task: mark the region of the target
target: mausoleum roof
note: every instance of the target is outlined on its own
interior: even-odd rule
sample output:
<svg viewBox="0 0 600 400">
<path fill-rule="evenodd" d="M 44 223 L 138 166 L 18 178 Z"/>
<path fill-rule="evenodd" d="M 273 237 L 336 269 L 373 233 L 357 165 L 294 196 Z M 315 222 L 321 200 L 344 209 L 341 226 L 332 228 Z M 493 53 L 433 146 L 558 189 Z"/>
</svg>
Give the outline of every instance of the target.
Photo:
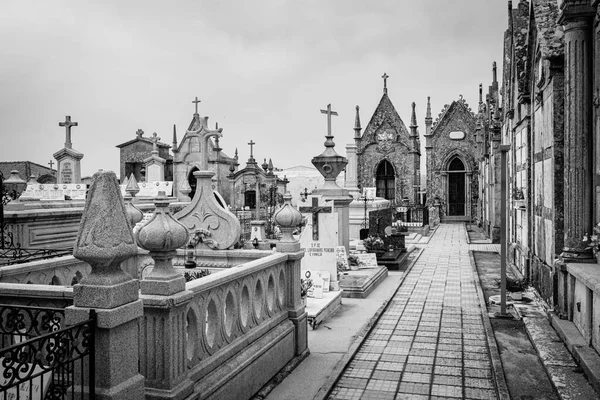
<svg viewBox="0 0 600 400">
<path fill-rule="evenodd" d="M 562 26 L 557 21 L 559 13 L 558 5 L 556 0 L 532 0 L 532 12 L 531 20 L 535 21 L 540 50 L 542 58 L 551 58 L 560 56 L 564 54 L 564 32 Z"/>
</svg>

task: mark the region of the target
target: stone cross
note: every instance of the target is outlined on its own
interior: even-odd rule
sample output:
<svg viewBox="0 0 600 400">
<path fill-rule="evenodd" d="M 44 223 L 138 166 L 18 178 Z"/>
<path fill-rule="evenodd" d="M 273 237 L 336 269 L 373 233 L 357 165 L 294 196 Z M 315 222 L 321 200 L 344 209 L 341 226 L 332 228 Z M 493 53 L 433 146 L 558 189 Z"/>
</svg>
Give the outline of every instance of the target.
<svg viewBox="0 0 600 400">
<path fill-rule="evenodd" d="M 300 196 L 303 197 L 302 200 L 304 203 L 308 197 L 309 193 L 308 194 L 308 190 L 306 187 L 303 192 L 300 193 Z"/>
<path fill-rule="evenodd" d="M 339 114 L 336 112 L 331 110 L 331 104 L 328 104 L 327 109 L 328 110 L 320 110 L 322 114 L 327 114 L 328 130 L 328 135 L 331 136 L 331 116 L 333 115 L 337 116 Z"/>
<path fill-rule="evenodd" d="M 197 99 L 199 98 L 195 97 L 195 100 L 191 102 L 195 104 L 195 114 L 198 114 L 198 103 L 199 103 L 202 101 Z"/>
<path fill-rule="evenodd" d="M 71 116 L 66 116 L 65 118 L 65 122 L 59 122 L 59 126 L 67 128 L 66 129 L 66 137 L 65 148 L 72 148 L 71 135 L 71 127 L 74 126 L 78 126 L 78 122 L 71 122 Z"/>
<path fill-rule="evenodd" d="M 312 213 L 312 232 L 313 240 L 319 240 L 318 221 L 318 214 L 321 212 L 327 212 L 332 213 L 332 206 L 318 206 L 319 199 L 316 197 L 312 197 L 312 207 L 300 207 L 299 210 L 302 213 Z"/>
<path fill-rule="evenodd" d="M 151 140 L 153 144 L 153 148 L 152 152 L 158 152 L 158 148 L 157 145 L 158 141 L 162 138 L 158 137 L 158 136 L 156 132 L 154 132 L 151 139 L 149 140 Z"/>
<path fill-rule="evenodd" d="M 253 158 L 253 147 L 256 143 L 252 140 L 247 144 L 250 145 L 251 150 L 250 157 L 251 158 Z"/>
<path fill-rule="evenodd" d="M 144 132 L 142 129 L 138 129 L 136 132 L 137 137 L 140 138 L 143 136 Z"/>
<path fill-rule="evenodd" d="M 384 80 L 384 93 L 387 93 L 387 78 L 388 78 L 390 77 L 386 74 L 388 73 L 384 73 L 382 76 L 382 77 Z"/>
<path fill-rule="evenodd" d="M 54 165 L 53 160 L 49 160 L 51 161 L 47 164 L 50 166 L 50 169 L 53 169 L 53 163 Z"/>
</svg>

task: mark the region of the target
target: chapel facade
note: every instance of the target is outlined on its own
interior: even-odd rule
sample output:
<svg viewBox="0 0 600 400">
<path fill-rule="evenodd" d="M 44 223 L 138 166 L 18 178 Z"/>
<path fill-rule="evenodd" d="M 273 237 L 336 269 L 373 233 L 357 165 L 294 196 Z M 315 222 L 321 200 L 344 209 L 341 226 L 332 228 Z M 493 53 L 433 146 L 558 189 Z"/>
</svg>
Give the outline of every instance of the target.
<svg viewBox="0 0 600 400">
<path fill-rule="evenodd" d="M 420 203 L 419 195 L 420 187 L 420 142 L 416 123 L 415 106 L 413 102 L 411 123 L 409 131 L 393 105 L 388 95 L 387 84 L 388 75 L 384 74 L 384 87 L 383 96 L 362 135 L 358 107 L 356 112 L 355 135 L 357 162 L 357 179 L 359 188 L 375 187 L 377 197 L 397 202 L 416 204 Z"/>
<path fill-rule="evenodd" d="M 434 123 L 431 116 L 430 100 L 428 97 L 427 110 L 425 121 L 426 130 L 425 137 L 427 185 L 427 204 L 438 207 L 441 221 L 471 221 L 477 213 L 478 187 L 478 176 L 479 170 L 476 155 L 476 143 L 475 134 L 476 122 L 475 115 L 461 95 L 459 99 L 444 107 Z"/>
</svg>

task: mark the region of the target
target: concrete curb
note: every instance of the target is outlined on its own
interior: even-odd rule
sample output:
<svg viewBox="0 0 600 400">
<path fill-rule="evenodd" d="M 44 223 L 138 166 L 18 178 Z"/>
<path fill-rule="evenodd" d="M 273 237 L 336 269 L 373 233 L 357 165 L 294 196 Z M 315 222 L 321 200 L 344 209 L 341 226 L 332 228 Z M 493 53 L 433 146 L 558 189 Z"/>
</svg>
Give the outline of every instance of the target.
<svg viewBox="0 0 600 400">
<path fill-rule="evenodd" d="M 340 359 L 323 386 L 319 390 L 312 400 L 325 400 L 338 380 L 347 365 L 354 357 L 383 313 L 387 308 L 391 300 L 395 296 L 409 272 L 420 257 L 424 249 L 420 248 L 415 248 L 418 252 L 413 260 L 408 266 L 399 282 L 398 286 L 391 295 L 381 306 L 357 336 L 356 340 L 353 342 L 344 356 Z"/>
<path fill-rule="evenodd" d="M 597 395 L 600 394 L 600 357 L 597 352 L 586 343 L 583 337 L 579 332 L 573 322 L 561 319 L 555 314 L 551 312 L 549 314 L 550 323 L 564 343 L 565 346 L 577 363 L 583 370 L 590 384 L 594 389 Z"/>
<path fill-rule="evenodd" d="M 487 307 L 481 286 L 479 276 L 474 259 L 473 250 L 469 250 L 469 257 L 471 265 L 473 269 L 475 284 L 481 308 L 483 324 L 485 329 L 488 346 L 492 362 L 492 366 L 496 383 L 497 393 L 500 400 L 510 400 L 510 396 L 506 382 L 499 352 L 494 333 L 487 312 Z"/>
</svg>

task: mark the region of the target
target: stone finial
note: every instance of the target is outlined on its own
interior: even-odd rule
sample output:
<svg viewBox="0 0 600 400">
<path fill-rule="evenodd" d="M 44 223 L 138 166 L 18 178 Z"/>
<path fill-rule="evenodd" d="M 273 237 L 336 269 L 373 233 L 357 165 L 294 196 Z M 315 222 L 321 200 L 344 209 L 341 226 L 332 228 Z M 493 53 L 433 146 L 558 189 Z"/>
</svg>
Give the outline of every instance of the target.
<svg viewBox="0 0 600 400">
<path fill-rule="evenodd" d="M 170 201 L 162 190 L 154 203 L 156 208 L 153 217 L 137 231 L 136 236 L 137 242 L 140 247 L 149 251 L 155 262 L 153 270 L 141 283 L 143 294 L 168 296 L 185 290 L 185 278 L 172 267 L 172 260 L 176 249 L 185 246 L 190 238 L 186 227 L 172 217 L 168 206 Z"/>
<path fill-rule="evenodd" d="M 268 165 L 267 170 L 268 168 L 268 173 L 269 175 L 273 175 L 274 165 L 273 167 L 272 159 L 269 159 Z"/>
<path fill-rule="evenodd" d="M 416 111 L 416 103 L 414 102 L 412 102 L 411 106 L 412 110 L 411 115 L 411 126 L 417 126 Z"/>
<path fill-rule="evenodd" d="M 94 174 L 93 181 L 88 194 L 73 253 L 74 257 L 90 264 L 92 268 L 90 275 L 83 279 L 81 283 L 86 285 L 109 286 L 128 281 L 133 278 L 121 270 L 119 263 L 137 254 L 137 246 L 133 237 L 132 231 L 117 181 L 115 173 L 111 171 L 99 171 Z"/>
<path fill-rule="evenodd" d="M 288 192 L 283 195 L 284 202 L 283 206 L 274 214 L 273 219 L 280 228 L 283 235 L 281 241 L 284 242 L 297 242 L 293 237 L 293 231 L 295 230 L 302 220 L 302 215 L 291 203 L 292 195 Z"/>
<path fill-rule="evenodd" d="M 232 163 L 229 168 L 230 174 L 232 174 L 233 175 L 235 171 L 235 165 Z"/>
<path fill-rule="evenodd" d="M 355 132 L 354 139 L 360 139 L 361 135 L 361 128 L 359 112 L 359 107 L 357 104 L 355 108 L 356 110 L 355 123 L 354 130 Z"/>
<path fill-rule="evenodd" d="M 176 126 L 174 123 L 173 128 L 173 137 L 172 148 L 175 153 L 177 150 L 177 137 L 176 130 Z"/>
<path fill-rule="evenodd" d="M 268 164 L 265 157 L 264 160 L 261 166 L 265 172 L 266 170 L 267 172 L 268 166 Z"/>
<path fill-rule="evenodd" d="M 496 83 L 497 83 L 497 65 L 495 61 L 493 63 L 493 84 Z"/>
<path fill-rule="evenodd" d="M 383 87 L 384 94 L 386 94 L 388 93 L 387 84 L 387 80 L 389 77 L 386 72 L 382 75 L 382 77 L 384 81 L 384 89 Z"/>
<path fill-rule="evenodd" d="M 191 200 L 189 196 L 190 192 L 191 194 L 192 189 L 187 179 L 183 179 L 183 181 L 179 188 L 180 194 L 181 192 L 184 197 L 183 197 L 182 201 L 189 201 Z"/>
<path fill-rule="evenodd" d="M 136 134 L 137 138 L 142 138 L 142 137 L 144 133 L 145 132 L 141 129 L 137 129 Z"/>
<path fill-rule="evenodd" d="M 137 232 L 138 242 L 139 246 L 151 252 L 166 252 L 175 250 L 185 245 L 188 240 L 188 231 L 183 225 L 173 218 L 168 207 L 170 202 L 162 190 L 156 198 L 154 203 L 156 208 L 153 217 Z"/>
<path fill-rule="evenodd" d="M 134 226 L 143 219 L 143 215 L 142 211 L 133 204 L 133 200 L 135 196 L 140 190 L 136 179 L 134 174 L 132 173 L 127 181 L 126 188 L 126 194 L 124 198 L 126 207 L 126 212 L 132 227 L 136 227 Z"/>
</svg>

